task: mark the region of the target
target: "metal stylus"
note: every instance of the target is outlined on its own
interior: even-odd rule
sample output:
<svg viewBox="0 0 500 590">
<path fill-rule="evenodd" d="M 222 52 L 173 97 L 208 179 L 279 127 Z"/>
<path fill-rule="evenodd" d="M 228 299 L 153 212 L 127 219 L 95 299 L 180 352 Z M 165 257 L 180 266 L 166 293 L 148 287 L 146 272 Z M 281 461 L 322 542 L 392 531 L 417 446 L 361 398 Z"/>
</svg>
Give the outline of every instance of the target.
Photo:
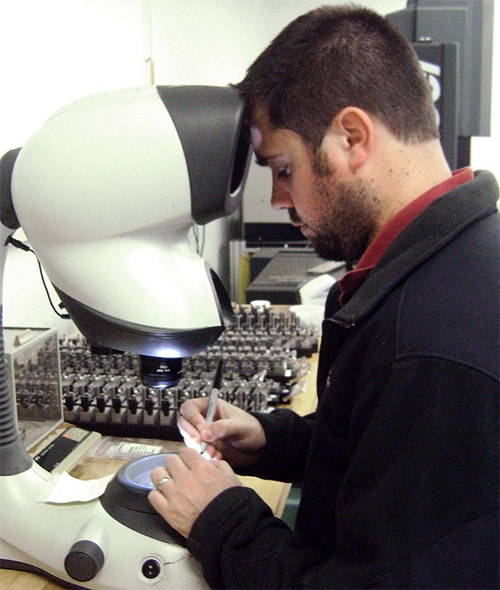
<svg viewBox="0 0 500 590">
<path fill-rule="evenodd" d="M 207 412 L 205 419 L 206 426 L 212 423 L 214 418 L 217 407 L 217 403 L 220 392 L 220 388 L 222 380 L 223 368 L 223 361 L 221 358 L 218 363 L 215 375 L 212 389 L 210 394 Z M 200 453 L 204 453 L 206 450 L 208 442 L 202 441 L 200 448 Z"/>
</svg>

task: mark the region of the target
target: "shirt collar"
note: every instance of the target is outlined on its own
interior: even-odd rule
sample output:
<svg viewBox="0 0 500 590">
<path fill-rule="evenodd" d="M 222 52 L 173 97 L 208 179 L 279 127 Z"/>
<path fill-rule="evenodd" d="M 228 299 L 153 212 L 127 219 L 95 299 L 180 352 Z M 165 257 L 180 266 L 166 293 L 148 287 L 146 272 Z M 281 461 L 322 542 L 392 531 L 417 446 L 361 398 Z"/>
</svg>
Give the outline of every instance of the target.
<svg viewBox="0 0 500 590">
<path fill-rule="evenodd" d="M 474 175 L 471 166 L 454 171 L 450 178 L 435 186 L 407 205 L 386 223 L 368 247 L 360 259 L 355 269 L 346 273 L 340 281 L 341 292 L 339 298 L 340 305 L 344 305 L 354 294 L 380 259 L 390 245 L 404 229 L 422 213 L 432 202 L 460 185 L 473 179 Z"/>
</svg>

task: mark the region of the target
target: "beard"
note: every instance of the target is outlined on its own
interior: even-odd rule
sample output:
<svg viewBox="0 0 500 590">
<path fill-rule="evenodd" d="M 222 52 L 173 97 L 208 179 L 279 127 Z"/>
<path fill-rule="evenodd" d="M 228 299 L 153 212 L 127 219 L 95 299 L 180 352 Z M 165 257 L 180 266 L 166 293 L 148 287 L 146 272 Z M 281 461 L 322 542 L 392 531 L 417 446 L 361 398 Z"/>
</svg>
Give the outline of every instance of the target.
<svg viewBox="0 0 500 590">
<path fill-rule="evenodd" d="M 315 251 L 321 258 L 338 261 L 358 261 L 377 232 L 380 215 L 380 202 L 374 189 L 366 180 L 362 179 L 347 181 L 341 181 L 325 155 L 320 152 L 314 155 L 313 164 L 316 175 L 314 190 L 318 205 L 318 212 L 322 212 L 309 226 L 313 233 L 310 239 Z"/>
</svg>

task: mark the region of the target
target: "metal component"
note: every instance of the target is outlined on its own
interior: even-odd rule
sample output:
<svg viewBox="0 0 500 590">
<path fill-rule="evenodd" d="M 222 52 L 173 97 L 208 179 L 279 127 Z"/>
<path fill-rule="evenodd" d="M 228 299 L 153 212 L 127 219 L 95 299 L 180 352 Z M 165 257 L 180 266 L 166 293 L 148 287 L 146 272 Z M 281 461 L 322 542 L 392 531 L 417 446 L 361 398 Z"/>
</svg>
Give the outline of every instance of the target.
<svg viewBox="0 0 500 590">
<path fill-rule="evenodd" d="M 301 325 L 288 310 L 255 309 L 247 305 L 235 305 L 235 322 L 227 328 L 217 342 L 193 357 L 184 359 L 182 377 L 176 385 L 163 389 L 143 386 L 140 382 L 138 357 L 130 353 L 106 356 L 92 354 L 85 339 L 79 335 L 60 342 L 64 407 L 64 417 L 70 423 L 89 427 L 102 433 L 123 436 L 139 436 L 177 438 L 178 432 L 175 423 L 176 412 L 186 399 L 209 395 L 213 385 L 217 367 L 224 361 L 224 375 L 219 388 L 221 398 L 248 411 L 268 411 L 280 403 L 288 403 L 293 384 L 308 373 L 309 367 L 306 358 L 317 351 L 319 335 L 316 329 Z"/>
</svg>

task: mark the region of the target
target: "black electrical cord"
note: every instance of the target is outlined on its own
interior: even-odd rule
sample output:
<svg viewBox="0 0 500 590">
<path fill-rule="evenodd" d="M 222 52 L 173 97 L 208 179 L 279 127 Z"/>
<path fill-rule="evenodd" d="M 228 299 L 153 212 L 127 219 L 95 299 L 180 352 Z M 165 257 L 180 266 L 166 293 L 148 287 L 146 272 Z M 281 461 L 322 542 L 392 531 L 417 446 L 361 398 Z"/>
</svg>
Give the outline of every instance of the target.
<svg viewBox="0 0 500 590">
<path fill-rule="evenodd" d="M 6 241 L 4 245 L 10 244 L 15 247 L 24 251 L 32 253 L 35 257 L 38 265 L 42 282 L 44 288 L 50 305 L 54 312 L 62 319 L 70 319 L 69 314 L 63 314 L 59 312 L 53 302 L 49 291 L 46 282 L 43 272 L 42 266 L 35 251 L 30 247 L 21 241 L 9 236 Z M 63 307 L 61 303 L 59 307 Z"/>
</svg>

